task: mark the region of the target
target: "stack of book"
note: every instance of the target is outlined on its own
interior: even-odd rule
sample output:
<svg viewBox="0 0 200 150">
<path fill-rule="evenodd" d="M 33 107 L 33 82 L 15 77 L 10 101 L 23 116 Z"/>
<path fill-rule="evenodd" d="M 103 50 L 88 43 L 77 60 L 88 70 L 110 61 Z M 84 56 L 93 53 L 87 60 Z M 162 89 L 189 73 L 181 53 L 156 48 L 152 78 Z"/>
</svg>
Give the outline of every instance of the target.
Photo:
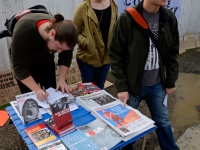
<svg viewBox="0 0 200 150">
<path fill-rule="evenodd" d="M 65 135 L 70 133 L 74 131 L 75 129 L 75 125 L 71 123 L 67 125 L 63 126 L 65 127 L 57 128 L 57 127 L 55 123 L 53 118 L 49 118 L 49 119 L 44 120 L 47 126 L 53 130 L 59 137 L 61 137 L 65 136 Z"/>
<path fill-rule="evenodd" d="M 45 122 L 49 128 L 51 128 L 57 135 L 61 137 L 75 130 L 75 125 L 71 122 L 73 121 L 70 110 L 68 105 L 69 101 L 68 98 L 64 96 L 64 97 L 59 98 L 51 101 L 49 103 L 52 114 L 52 118 L 45 120 Z"/>
<path fill-rule="evenodd" d="M 90 82 L 86 83 L 77 83 L 70 85 L 70 87 L 72 91 L 71 94 L 72 92 L 73 97 L 82 96 L 90 94 L 94 92 L 100 91 L 100 87 L 99 89 L 94 83 Z"/>
<path fill-rule="evenodd" d="M 87 82 L 89 83 L 80 83 L 83 87 L 87 89 L 88 94 L 89 94 L 100 91 L 101 89 L 98 87 L 92 82 Z"/>
<path fill-rule="evenodd" d="M 71 91 L 72 96 L 76 98 L 77 96 L 81 96 L 89 94 L 88 93 L 88 91 L 86 90 L 87 89 L 80 85 L 82 84 L 79 83 L 75 83 L 70 85 Z"/>
</svg>

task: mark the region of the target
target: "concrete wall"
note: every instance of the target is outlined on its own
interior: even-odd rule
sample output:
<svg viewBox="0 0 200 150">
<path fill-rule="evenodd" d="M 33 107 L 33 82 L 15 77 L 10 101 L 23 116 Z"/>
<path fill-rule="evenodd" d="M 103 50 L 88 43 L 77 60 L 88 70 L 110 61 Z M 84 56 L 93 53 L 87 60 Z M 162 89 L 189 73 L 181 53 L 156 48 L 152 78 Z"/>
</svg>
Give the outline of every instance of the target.
<svg viewBox="0 0 200 150">
<path fill-rule="evenodd" d="M 41 4 L 42 5 L 46 6 L 47 8 L 52 14 L 59 13 L 63 14 L 65 18 L 70 19 L 72 19 L 76 8 L 81 1 L 82 3 L 82 0 L 0 0 L 0 30 L 1 30 L 5 29 L 4 24 L 6 19 L 11 17 L 14 14 L 24 9 L 32 6 Z M 199 9 L 200 1 L 198 0 L 181 0 L 181 15 L 179 19 L 178 18 L 180 36 L 184 36 L 186 34 L 196 33 L 200 32 L 200 13 Z M 0 72 L 8 70 L 12 69 L 11 68 L 9 57 L 8 50 L 11 40 L 11 38 L 3 38 L 5 39 L 0 39 Z"/>
</svg>

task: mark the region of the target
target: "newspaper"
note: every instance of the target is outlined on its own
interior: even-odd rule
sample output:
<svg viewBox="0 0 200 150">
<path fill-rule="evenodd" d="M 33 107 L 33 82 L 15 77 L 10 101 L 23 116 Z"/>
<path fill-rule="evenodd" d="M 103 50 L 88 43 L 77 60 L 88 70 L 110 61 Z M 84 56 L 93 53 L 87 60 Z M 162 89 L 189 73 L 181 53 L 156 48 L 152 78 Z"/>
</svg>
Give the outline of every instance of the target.
<svg viewBox="0 0 200 150">
<path fill-rule="evenodd" d="M 122 141 L 122 137 L 111 128 L 105 123 L 99 120 L 100 119 L 96 119 L 90 123 L 83 126 L 77 128 L 84 132 L 86 136 L 87 136 L 95 143 L 99 146 L 100 150 L 107 150 L 113 147 L 118 144 L 118 143 Z"/>
<path fill-rule="evenodd" d="M 77 102 L 81 105 L 86 109 L 91 112 L 94 116 L 107 124 L 123 137 L 125 137 L 131 135 L 137 135 L 141 133 L 141 131 L 145 131 L 154 126 L 154 121 L 150 119 L 138 111 L 138 110 L 131 107 L 127 105 L 124 108 L 122 103 L 119 99 L 115 98 L 104 90 L 97 92 L 88 95 L 77 97 Z"/>
<path fill-rule="evenodd" d="M 10 103 L 13 108 L 20 119 L 23 121 L 23 119 L 20 113 L 19 107 L 17 101 L 15 100 L 16 101 L 11 101 Z"/>
<path fill-rule="evenodd" d="M 123 107 L 122 103 L 118 101 L 118 102 L 113 103 L 100 107 L 92 108 L 92 114 L 96 117 L 104 121 L 117 132 L 123 137 L 131 134 L 136 133 L 153 124 L 154 124 L 154 121 L 148 118 L 142 114 L 137 110 L 131 107 L 126 105 L 127 106 Z"/>
<path fill-rule="evenodd" d="M 91 111 L 91 108 L 93 108 L 106 105 L 106 104 L 110 104 L 110 103 L 118 101 L 118 100 L 104 90 L 100 90 L 102 91 L 95 92 L 91 94 L 83 96 L 76 97 L 76 99 L 77 103 L 81 105 L 84 108 L 89 111 Z"/>
<path fill-rule="evenodd" d="M 135 137 L 141 134 L 141 136 L 145 136 L 144 135 L 143 133 L 148 130 L 152 129 L 153 127 L 155 130 L 156 126 L 153 124 L 151 125 L 150 125 L 142 130 L 141 130 L 137 132 L 124 137 L 123 136 L 123 141 L 126 141 L 124 142 L 128 141 L 134 137 Z M 142 135 L 142 134 L 143 134 L 143 135 Z"/>
</svg>

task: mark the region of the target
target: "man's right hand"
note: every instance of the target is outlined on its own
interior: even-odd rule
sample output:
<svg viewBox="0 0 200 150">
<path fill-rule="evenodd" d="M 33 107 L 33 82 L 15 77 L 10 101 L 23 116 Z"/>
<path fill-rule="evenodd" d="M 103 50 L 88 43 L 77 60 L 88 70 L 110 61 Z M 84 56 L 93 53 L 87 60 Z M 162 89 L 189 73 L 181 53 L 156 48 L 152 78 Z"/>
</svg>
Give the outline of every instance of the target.
<svg viewBox="0 0 200 150">
<path fill-rule="evenodd" d="M 30 76 L 22 80 L 20 80 L 23 84 L 27 86 L 31 91 L 35 91 L 35 92 L 37 99 L 42 101 L 43 100 L 47 99 L 47 98 L 49 94 L 49 93 L 45 91 L 42 89 L 41 88 L 35 81 L 32 77 L 33 76 Z"/>
<path fill-rule="evenodd" d="M 119 93 L 118 94 L 118 98 L 123 102 L 123 106 L 125 106 L 129 98 L 129 93 L 127 92 L 121 92 Z"/>
<path fill-rule="evenodd" d="M 38 100 L 42 101 L 46 99 L 47 99 L 47 98 L 49 94 L 49 93 L 43 90 L 43 89 L 39 89 L 35 91 L 36 96 Z"/>
</svg>

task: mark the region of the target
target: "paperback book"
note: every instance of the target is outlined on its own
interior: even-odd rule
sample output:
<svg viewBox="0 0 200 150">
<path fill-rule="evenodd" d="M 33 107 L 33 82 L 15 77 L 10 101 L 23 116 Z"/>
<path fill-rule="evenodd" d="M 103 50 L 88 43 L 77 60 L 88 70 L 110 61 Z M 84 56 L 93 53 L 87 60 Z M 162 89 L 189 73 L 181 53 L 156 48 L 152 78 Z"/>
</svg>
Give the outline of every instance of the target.
<svg viewBox="0 0 200 150">
<path fill-rule="evenodd" d="M 27 93 L 19 95 L 16 96 L 16 100 L 19 108 L 19 112 L 21 116 L 21 121 L 22 119 L 23 124 L 27 124 L 38 120 L 42 118 L 42 116 L 39 110 L 38 98 L 37 100 L 35 93 L 35 92 L 31 92 Z"/>
<path fill-rule="evenodd" d="M 58 129 L 72 123 L 72 118 L 70 110 L 68 105 L 69 101 L 68 101 L 67 97 L 62 97 L 57 99 L 56 99 L 49 102 L 50 108 L 51 109 L 53 118 L 57 128 Z"/>
<path fill-rule="evenodd" d="M 99 150 L 100 148 L 89 138 L 84 134 L 85 133 L 78 129 L 77 130 L 61 138 L 61 140 L 65 146 L 71 150 Z"/>
<path fill-rule="evenodd" d="M 71 91 L 72 96 L 76 98 L 78 96 L 83 96 L 88 94 L 89 93 L 85 87 L 84 86 L 83 87 L 81 83 L 74 83 L 76 84 L 71 84 L 70 86 L 72 93 Z"/>
<path fill-rule="evenodd" d="M 95 120 L 88 124 L 77 128 L 84 132 L 87 137 L 88 137 L 95 143 L 99 146 L 100 150 L 104 150 L 109 149 L 113 147 L 123 140 L 123 139 L 116 131 L 111 128 L 105 123 L 99 120 L 100 119 L 95 119 Z"/>
<path fill-rule="evenodd" d="M 100 91 L 100 88 L 96 86 L 93 82 L 90 82 L 86 83 L 79 83 L 85 88 L 86 88 L 89 94 L 99 91 Z"/>
<path fill-rule="evenodd" d="M 40 146 L 39 145 L 38 150 L 70 150 L 66 148 L 60 140 L 57 140 L 48 144 L 42 145 L 44 146 Z"/>
<path fill-rule="evenodd" d="M 45 123 L 40 123 L 35 125 L 34 125 L 25 129 L 24 131 L 31 140 L 36 146 L 37 147 L 41 146 L 45 144 L 47 144 L 51 142 L 56 140 L 56 136 L 43 124 Z"/>
</svg>

